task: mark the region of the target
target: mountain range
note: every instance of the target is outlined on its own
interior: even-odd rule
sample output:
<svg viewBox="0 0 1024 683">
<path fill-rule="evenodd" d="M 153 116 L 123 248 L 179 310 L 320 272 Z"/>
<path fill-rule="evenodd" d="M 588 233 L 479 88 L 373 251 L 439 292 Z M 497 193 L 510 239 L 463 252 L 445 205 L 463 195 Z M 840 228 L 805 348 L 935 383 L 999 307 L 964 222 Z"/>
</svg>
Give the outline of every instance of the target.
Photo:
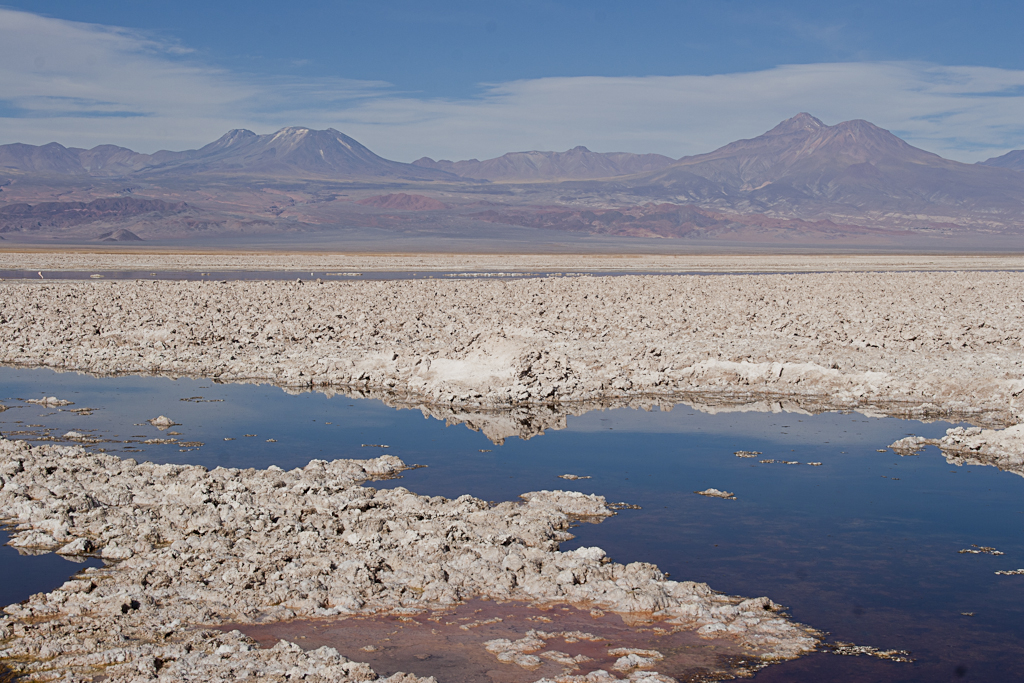
<svg viewBox="0 0 1024 683">
<path fill-rule="evenodd" d="M 562 152 L 515 152 L 488 160 L 438 161 L 425 157 L 410 164 L 387 160 L 339 131 L 289 127 L 267 135 L 236 129 L 200 149 L 142 154 L 111 144 L 85 149 L 57 145 L 0 145 L 0 233 L 10 240 L 174 239 L 261 234 L 306 235 L 341 230 L 374 230 L 385 235 L 427 234 L 473 240 L 557 233 L 578 240 L 588 235 L 749 242 L 845 242 L 865 245 L 983 235 L 1024 239 L 1024 149 L 976 164 L 959 163 L 915 147 L 863 119 L 829 125 L 803 112 L 756 137 L 734 142 L 708 153 L 676 159 L 656 154 L 598 153 L 581 146 Z"/>
<path fill-rule="evenodd" d="M 143 177 L 206 174 L 246 174 L 308 178 L 393 178 L 405 180 L 454 180 L 455 176 L 445 172 L 388 160 L 377 155 L 355 140 L 333 129 L 319 131 L 301 127 L 286 127 L 272 134 L 262 135 L 243 129 L 231 130 L 217 140 L 199 149 L 176 152 L 163 150 L 150 155 L 113 145 L 101 145 L 90 149 L 66 148 L 57 143 L 35 146 L 18 143 L 0 146 L 0 170 L 12 170 L 26 173 L 104 177 L 138 176 Z"/>
<path fill-rule="evenodd" d="M 1024 150 L 1014 150 L 1003 155 L 989 159 L 980 163 L 984 165 L 1003 168 L 1007 168 L 1020 171 L 1024 171 Z"/>
<path fill-rule="evenodd" d="M 912 146 L 893 134 L 864 120 L 853 120 L 830 126 L 803 112 L 754 139 L 736 141 L 709 153 L 683 158 L 665 169 L 629 180 L 635 186 L 656 187 L 695 199 L 727 198 L 731 206 L 743 205 L 769 210 L 784 210 L 806 216 L 863 216 L 881 212 L 888 213 L 927 214 L 948 218 L 971 211 L 1020 215 L 1024 210 L 1024 175 L 988 165 L 959 163 Z"/>
<path fill-rule="evenodd" d="M 417 166 L 445 171 L 466 178 L 509 182 L 566 179 L 598 179 L 654 171 L 671 165 L 676 162 L 669 157 L 657 154 L 595 153 L 583 146 L 578 146 L 565 152 L 552 152 L 534 151 L 509 153 L 497 158 L 481 161 L 475 159 L 454 162 L 445 160 L 438 161 L 425 157 L 412 162 Z"/>
</svg>

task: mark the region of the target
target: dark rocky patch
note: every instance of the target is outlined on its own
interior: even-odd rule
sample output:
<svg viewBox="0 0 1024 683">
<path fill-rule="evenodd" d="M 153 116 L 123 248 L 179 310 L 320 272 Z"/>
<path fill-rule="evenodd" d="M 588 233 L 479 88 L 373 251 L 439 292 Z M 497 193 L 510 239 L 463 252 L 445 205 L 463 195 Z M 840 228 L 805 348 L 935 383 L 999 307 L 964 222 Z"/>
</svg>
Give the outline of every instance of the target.
<svg viewBox="0 0 1024 683">
<path fill-rule="evenodd" d="M 173 203 L 155 199 L 142 199 L 130 197 L 99 198 L 89 202 L 41 202 L 36 204 L 16 203 L 0 207 L 0 233 L 27 232 L 60 229 L 103 221 L 118 220 L 150 214 L 164 216 L 183 214 L 191 209 L 185 202 Z M 111 236 L 119 230 L 108 233 L 100 238 Z"/>
</svg>

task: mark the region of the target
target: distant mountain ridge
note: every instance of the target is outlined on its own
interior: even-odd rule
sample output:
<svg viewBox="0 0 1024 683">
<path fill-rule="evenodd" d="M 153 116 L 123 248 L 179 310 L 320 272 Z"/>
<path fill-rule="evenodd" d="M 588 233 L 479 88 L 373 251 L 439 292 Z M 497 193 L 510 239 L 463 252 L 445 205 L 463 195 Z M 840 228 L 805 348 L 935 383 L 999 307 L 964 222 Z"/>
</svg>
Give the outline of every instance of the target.
<svg viewBox="0 0 1024 683">
<path fill-rule="evenodd" d="M 161 151 L 148 155 L 113 145 L 101 145 L 91 149 L 67 148 L 57 143 L 36 146 L 19 143 L 0 146 L 0 168 L 38 174 L 116 177 L 132 175 L 163 176 L 177 174 L 226 174 L 342 178 L 390 178 L 410 180 L 460 180 L 455 176 L 443 171 L 388 160 L 377 155 L 355 140 L 333 129 L 317 130 L 300 127 L 286 127 L 272 134 L 260 135 L 248 130 L 236 129 L 200 149 L 177 152 Z"/>
<path fill-rule="evenodd" d="M 493 181 L 574 180 L 608 178 L 657 170 L 675 163 L 672 158 L 658 154 L 609 153 L 594 153 L 582 145 L 563 152 L 551 152 L 535 151 L 508 153 L 500 157 L 481 161 L 474 159 L 454 162 L 445 160 L 436 161 L 426 156 L 411 163 L 418 166 L 446 171 L 465 178 L 480 179 Z"/>
<path fill-rule="evenodd" d="M 978 163 L 983 165 L 1020 171 L 1024 172 L 1024 150 L 1014 150 L 1002 155 Z"/>
<path fill-rule="evenodd" d="M 682 158 L 673 166 L 686 168 L 709 179 L 719 179 L 734 185 L 746 186 L 770 182 L 802 172 L 810 168 L 820 169 L 825 165 L 838 169 L 862 164 L 897 163 L 914 163 L 928 165 L 946 161 L 937 155 L 912 146 L 888 131 L 862 120 L 850 120 L 830 127 L 808 113 L 800 113 L 753 139 L 736 141 L 709 153 Z"/>
<path fill-rule="evenodd" d="M 86 150 L 53 143 L 39 146 L 20 144 L 0 145 L 0 232 L 8 239 L 152 239 L 384 230 L 396 235 L 461 235 L 470 241 L 538 231 L 530 240 L 546 234 L 742 240 L 754 243 L 800 239 L 859 243 L 988 235 L 1011 237 L 1024 245 L 1024 173 L 1024 150 L 976 164 L 959 163 L 912 146 L 890 132 L 861 119 L 829 125 L 802 112 L 755 137 L 733 142 L 713 151 L 676 160 L 657 154 L 598 153 L 581 146 L 562 152 L 514 152 L 489 160 L 396 162 L 385 159 L 339 131 L 291 127 L 264 136 L 239 128 L 198 149 L 141 154 L 112 144 Z"/>
<path fill-rule="evenodd" d="M 380 157 L 352 138 L 334 129 L 316 130 L 300 127 L 286 127 L 272 134 L 259 135 L 247 130 L 232 130 L 216 141 L 180 159 L 168 160 L 156 166 L 143 170 L 145 174 L 203 173 L 252 174 L 340 178 L 354 178 L 367 177 L 415 180 L 457 180 L 454 176 L 444 172 L 392 161 Z"/>
<path fill-rule="evenodd" d="M 932 210 L 1003 210 L 1024 213 L 1024 179 L 1004 169 L 952 161 L 912 146 L 888 131 L 863 120 L 852 120 L 829 126 L 809 114 L 803 112 L 755 138 L 733 142 L 709 153 L 683 158 L 664 170 L 620 179 L 631 187 L 644 187 L 697 201 L 716 201 L 757 210 L 780 207 L 806 215 L 826 211 L 878 212 Z"/>
</svg>

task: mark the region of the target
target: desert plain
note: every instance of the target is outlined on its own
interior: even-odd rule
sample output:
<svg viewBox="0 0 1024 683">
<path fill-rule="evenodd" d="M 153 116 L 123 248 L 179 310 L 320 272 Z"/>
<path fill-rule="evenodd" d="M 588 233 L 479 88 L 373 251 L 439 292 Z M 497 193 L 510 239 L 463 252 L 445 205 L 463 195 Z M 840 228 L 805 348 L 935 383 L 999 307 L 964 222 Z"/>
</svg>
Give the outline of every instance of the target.
<svg viewBox="0 0 1024 683">
<path fill-rule="evenodd" d="M 711 409 L 859 410 L 870 414 L 964 420 L 977 428 L 953 430 L 939 443 L 948 456 L 1024 473 L 1019 422 L 1024 422 L 1024 259 L 1014 256 L 832 256 L 656 257 L 418 255 L 66 253 L 0 253 L 0 267 L 39 271 L 39 279 L 0 281 L 0 363 L 106 375 L 132 373 L 210 377 L 222 382 L 270 382 L 289 389 L 370 395 L 466 422 L 496 438 L 531 436 L 529 414 L 552 420 L 611 405 L 669 405 L 684 401 Z M 70 446 L 1 441 L 0 508 L 18 548 L 107 559 L 54 590 L 9 607 L 0 623 L 1 656 L 12 670 L 35 680 L 324 680 L 375 680 L 377 675 L 353 653 L 281 642 L 271 650 L 224 626 L 381 613 L 413 615 L 475 598 L 577 606 L 684 633 L 744 655 L 742 663 L 706 674 L 743 675 L 821 647 L 822 633 L 793 621 L 768 597 L 727 596 L 702 583 L 669 580 L 654 565 L 612 563 L 598 547 L 559 552 L 571 524 L 613 515 L 605 499 L 567 491 L 524 492 L 522 502 L 494 505 L 466 496 L 451 500 L 362 485 L 401 472 L 407 464 L 391 455 L 368 461 L 316 461 L 290 472 L 139 463 Z M 611 670 L 591 670 L 550 647 L 540 631 L 524 641 L 490 641 L 486 648 L 500 660 L 555 681 L 662 680 L 657 653 L 625 648 Z M 52 270 L 284 270 L 298 273 L 289 281 L 52 280 L 45 271 Z M 436 277 L 379 281 L 325 276 L 374 270 L 432 272 Z M 513 279 L 485 276 L 512 272 L 543 275 Z M 893 448 L 912 449 L 921 443 L 906 440 Z M 389 680 L 420 680 L 398 673 Z"/>
</svg>

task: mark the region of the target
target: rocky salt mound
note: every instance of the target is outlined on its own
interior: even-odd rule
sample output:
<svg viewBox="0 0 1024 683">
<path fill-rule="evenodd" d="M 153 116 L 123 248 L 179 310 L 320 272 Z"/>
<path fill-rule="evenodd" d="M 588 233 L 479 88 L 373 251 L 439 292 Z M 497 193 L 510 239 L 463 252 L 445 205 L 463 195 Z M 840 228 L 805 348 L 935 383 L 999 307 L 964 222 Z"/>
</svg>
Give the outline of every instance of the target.
<svg viewBox="0 0 1024 683">
<path fill-rule="evenodd" d="M 46 407 L 62 407 L 74 404 L 72 402 L 54 397 L 45 397 L 41 399 L 26 399 L 25 403 L 40 405 Z"/>
<path fill-rule="evenodd" d="M 914 455 L 925 445 L 933 445 L 939 447 L 949 463 L 957 465 L 977 465 L 994 466 L 1001 470 L 1024 476 L 1024 424 L 1018 424 L 1003 430 L 959 427 L 952 428 L 940 439 L 931 439 L 915 436 L 908 436 L 891 444 L 890 448 L 902 455 Z"/>
<path fill-rule="evenodd" d="M 0 623 L 0 660 L 32 680 L 82 680 L 99 674 L 111 681 L 206 681 L 221 677 L 335 681 L 376 679 L 374 672 L 327 647 L 309 652 L 286 642 L 266 651 L 238 632 L 221 633 L 200 627 L 380 612 L 414 612 L 481 596 L 494 599 L 570 603 L 650 618 L 712 638 L 734 639 L 764 663 L 791 658 L 815 649 L 821 634 L 788 620 L 769 598 L 746 599 L 718 594 L 702 583 L 668 581 L 653 564 L 615 564 L 597 547 L 558 552 L 572 520 L 601 518 L 612 514 L 601 497 L 557 490 L 524 494 L 522 503 L 489 504 L 466 495 L 455 500 L 418 496 L 404 489 L 377 490 L 360 484 L 399 473 L 406 466 L 393 455 L 366 460 L 313 461 L 303 469 L 245 470 L 139 463 L 74 447 L 39 446 L 0 440 L 0 512 L 13 529 L 13 544 L 26 549 L 74 555 L 97 554 L 110 562 L 104 569 L 88 568 L 53 592 L 7 607 Z M 396 676 L 393 681 L 421 680 Z"/>
<path fill-rule="evenodd" d="M 647 276 L 455 282 L 434 280 L 335 282 L 0 282 L 0 362 L 111 373 L 130 372 L 201 375 L 225 381 L 270 381 L 290 387 L 353 387 L 369 391 L 387 391 L 425 403 L 489 408 L 688 394 L 745 396 L 760 401 L 796 396 L 838 409 L 887 403 L 929 415 L 992 413 L 1004 425 L 1024 417 L 1024 281 L 1015 272 L 936 273 L 828 273 L 783 275 Z"/>
</svg>

